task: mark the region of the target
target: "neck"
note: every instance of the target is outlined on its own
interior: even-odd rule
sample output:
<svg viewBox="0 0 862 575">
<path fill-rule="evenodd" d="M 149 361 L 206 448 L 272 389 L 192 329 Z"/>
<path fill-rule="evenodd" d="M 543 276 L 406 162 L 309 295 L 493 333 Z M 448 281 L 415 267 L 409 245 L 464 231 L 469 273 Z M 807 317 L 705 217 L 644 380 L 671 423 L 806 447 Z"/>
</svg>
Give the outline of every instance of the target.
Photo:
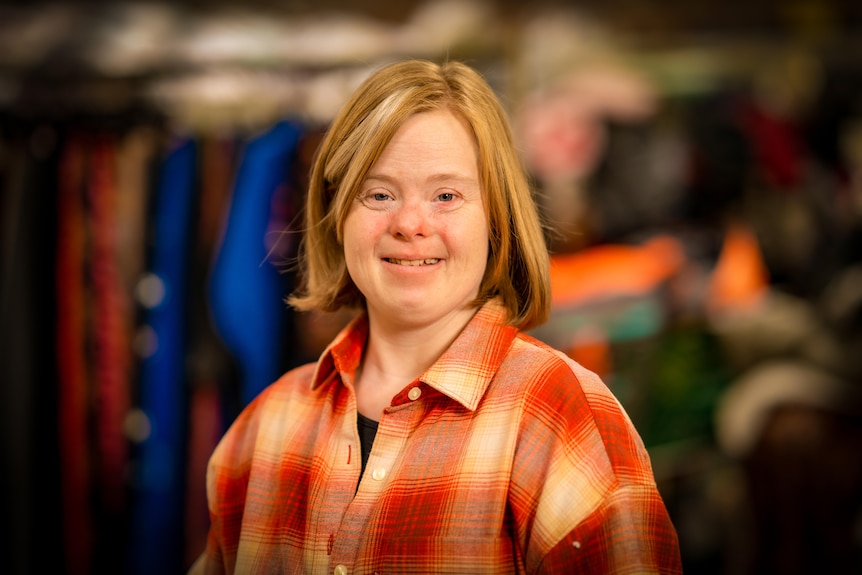
<svg viewBox="0 0 862 575">
<path fill-rule="evenodd" d="M 446 317 L 431 325 L 417 326 L 396 325 L 382 320 L 369 312 L 369 333 L 366 348 L 360 368 L 357 373 L 355 385 L 359 410 L 365 416 L 378 420 L 383 409 L 390 404 L 392 397 L 427 370 L 449 347 L 473 316 L 476 310 L 471 309 Z"/>
</svg>

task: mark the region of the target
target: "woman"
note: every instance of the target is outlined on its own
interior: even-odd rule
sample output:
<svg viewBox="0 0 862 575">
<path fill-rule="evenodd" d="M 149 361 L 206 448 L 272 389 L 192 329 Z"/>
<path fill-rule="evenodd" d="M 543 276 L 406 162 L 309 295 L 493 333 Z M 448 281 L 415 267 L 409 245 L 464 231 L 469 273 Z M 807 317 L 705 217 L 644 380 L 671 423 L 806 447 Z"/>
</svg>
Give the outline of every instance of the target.
<svg viewBox="0 0 862 575">
<path fill-rule="evenodd" d="M 334 121 L 319 150 L 311 175 L 302 259 L 305 288 L 288 301 L 298 309 L 335 311 L 349 305 L 363 312 L 335 338 L 317 363 L 290 371 L 263 392 L 237 419 L 211 457 L 207 486 L 212 523 L 207 549 L 191 571 L 210 573 L 472 573 L 679 572 L 678 539 L 654 483 L 648 457 L 626 414 L 598 378 L 555 350 L 521 333 L 547 319 L 549 304 L 548 257 L 537 213 L 513 143 L 504 110 L 483 78 L 464 64 L 406 61 L 380 69 L 357 90 Z"/>
</svg>

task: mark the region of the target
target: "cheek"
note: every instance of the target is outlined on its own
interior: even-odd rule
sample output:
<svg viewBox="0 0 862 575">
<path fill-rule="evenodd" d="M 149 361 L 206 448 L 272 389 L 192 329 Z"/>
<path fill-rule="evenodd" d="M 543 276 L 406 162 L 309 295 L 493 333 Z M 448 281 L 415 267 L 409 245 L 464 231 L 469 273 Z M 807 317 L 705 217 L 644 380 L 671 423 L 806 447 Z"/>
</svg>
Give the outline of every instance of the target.
<svg viewBox="0 0 862 575">
<path fill-rule="evenodd" d="M 472 225 L 462 226 L 457 236 L 449 235 L 450 245 L 460 246 L 460 249 L 464 250 L 472 265 L 477 265 L 480 260 L 483 266 L 486 264 L 490 251 L 490 242 L 489 233 L 486 225 L 473 223 Z"/>
<path fill-rule="evenodd" d="M 486 259 L 490 249 L 490 231 L 486 221 L 484 218 L 471 227 L 471 243 L 477 251 L 479 249 Z"/>
<path fill-rule="evenodd" d="M 363 260 L 373 255 L 376 241 L 377 229 L 380 226 L 372 220 L 365 218 L 354 218 L 348 217 L 344 224 L 343 244 L 343 248 L 349 271 L 354 271 L 358 266 L 362 265 Z"/>
<path fill-rule="evenodd" d="M 481 276 L 484 276 L 487 271 L 490 255 L 490 243 L 489 238 L 485 237 L 479 239 L 476 249 L 477 259 L 480 259 L 482 271 Z"/>
<path fill-rule="evenodd" d="M 355 214 L 349 214 L 344 222 L 343 233 L 343 244 L 346 251 L 350 249 L 356 250 L 357 244 L 366 242 L 373 224 L 366 219 L 368 218 L 362 218 Z"/>
<path fill-rule="evenodd" d="M 350 239 L 345 235 L 344 254 L 344 259 L 348 275 L 356 287 L 364 294 L 365 279 L 367 274 L 364 270 L 368 267 L 364 264 L 367 258 L 362 251 L 362 243 L 355 238 Z"/>
</svg>

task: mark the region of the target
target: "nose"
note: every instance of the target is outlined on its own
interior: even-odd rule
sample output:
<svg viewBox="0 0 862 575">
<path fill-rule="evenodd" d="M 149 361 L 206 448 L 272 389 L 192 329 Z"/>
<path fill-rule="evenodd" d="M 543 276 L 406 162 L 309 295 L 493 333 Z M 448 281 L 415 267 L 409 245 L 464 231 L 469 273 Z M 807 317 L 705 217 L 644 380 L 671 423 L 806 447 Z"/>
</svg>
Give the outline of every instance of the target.
<svg viewBox="0 0 862 575">
<path fill-rule="evenodd" d="M 429 219 L 428 218 L 427 209 L 421 201 L 411 200 L 404 201 L 392 212 L 391 227 L 391 232 L 393 236 L 407 240 L 411 240 L 417 237 L 422 237 L 428 234 Z"/>
</svg>

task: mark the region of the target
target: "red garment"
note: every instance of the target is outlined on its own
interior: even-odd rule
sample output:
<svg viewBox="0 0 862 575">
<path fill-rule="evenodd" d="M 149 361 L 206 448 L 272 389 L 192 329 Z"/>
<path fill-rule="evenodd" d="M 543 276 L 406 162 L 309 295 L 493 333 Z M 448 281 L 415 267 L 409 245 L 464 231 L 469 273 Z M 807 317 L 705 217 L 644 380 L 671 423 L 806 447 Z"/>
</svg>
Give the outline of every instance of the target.
<svg viewBox="0 0 862 575">
<path fill-rule="evenodd" d="M 95 339 L 94 344 L 95 388 L 97 396 L 96 427 L 97 431 L 99 476 L 98 483 L 101 502 L 107 512 L 115 516 L 124 509 L 128 447 L 123 425 L 130 403 L 131 349 L 127 327 L 133 304 L 119 273 L 114 203 L 118 192 L 114 184 L 115 145 L 113 141 L 102 138 L 93 147 L 88 192 L 90 204 L 92 239 L 91 274 L 94 298 L 93 320 Z"/>
<path fill-rule="evenodd" d="M 560 353 L 505 324 L 505 310 L 495 301 L 482 307 L 443 356 L 420 377 L 397 394 L 382 416 L 365 473 L 360 477 L 361 462 L 353 381 L 367 339 L 367 318 L 361 316 L 338 336 L 318 362 L 289 372 L 262 393 L 237 419 L 211 458 L 207 484 L 212 522 L 208 546 L 192 573 L 566 573 L 679 573 L 681 569 L 677 537 L 655 484 L 647 452 L 624 411 L 599 378 Z"/>
<path fill-rule="evenodd" d="M 87 367 L 87 313 L 88 305 L 85 287 L 85 258 L 87 237 L 83 191 L 84 181 L 85 151 L 82 142 L 74 138 L 69 141 L 64 152 L 60 169 L 60 187 L 58 195 L 58 241 L 56 255 L 57 330 L 56 336 L 58 372 L 59 438 L 63 532 L 67 572 L 71 575 L 86 575 L 92 572 L 93 520 L 90 503 L 91 461 L 88 437 L 89 403 L 89 375 Z"/>
<path fill-rule="evenodd" d="M 775 116 L 756 104 L 751 103 L 741 109 L 740 120 L 753 145 L 758 166 L 768 183 L 780 189 L 793 190 L 800 183 L 803 173 L 805 152 L 803 139 L 800 134 L 799 126 L 791 119 L 786 119 Z"/>
</svg>

